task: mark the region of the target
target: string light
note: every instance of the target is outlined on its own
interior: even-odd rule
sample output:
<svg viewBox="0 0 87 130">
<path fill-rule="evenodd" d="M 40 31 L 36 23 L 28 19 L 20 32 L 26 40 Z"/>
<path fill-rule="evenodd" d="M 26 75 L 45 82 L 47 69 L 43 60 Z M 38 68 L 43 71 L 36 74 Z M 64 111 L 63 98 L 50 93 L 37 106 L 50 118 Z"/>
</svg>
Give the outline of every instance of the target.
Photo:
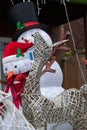
<svg viewBox="0 0 87 130">
<path fill-rule="evenodd" d="M 27 2 L 24 0 L 23 0 L 23 2 Z M 26 1 L 29 2 L 30 2 L 30 0 Z"/>
<path fill-rule="evenodd" d="M 41 0 L 42 5 L 43 4 L 46 4 L 46 0 Z"/>
<path fill-rule="evenodd" d="M 41 9 L 40 4 L 41 3 L 42 4 L 46 4 L 46 0 L 41 0 L 39 4 L 39 0 L 37 0 L 37 2 L 38 14 L 39 15 Z"/>
<path fill-rule="evenodd" d="M 22 1 L 25 2 L 25 0 Z"/>
<path fill-rule="evenodd" d="M 40 7 L 39 0 L 37 0 L 37 1 L 36 5 L 37 3 L 38 15 L 39 15 L 41 8 Z M 41 0 L 41 4 L 46 4 L 46 0 Z M 14 4 L 13 0 L 10 0 L 13 6 L 14 6 Z M 23 2 L 27 2 L 24 0 L 23 0 Z M 26 1 L 29 2 L 30 2 L 30 0 Z"/>
<path fill-rule="evenodd" d="M 10 0 L 12 4 L 13 6 L 14 4 L 13 0 Z"/>
<path fill-rule="evenodd" d="M 39 15 L 41 9 L 39 4 L 39 0 L 37 0 L 37 4 L 38 14 Z"/>
</svg>

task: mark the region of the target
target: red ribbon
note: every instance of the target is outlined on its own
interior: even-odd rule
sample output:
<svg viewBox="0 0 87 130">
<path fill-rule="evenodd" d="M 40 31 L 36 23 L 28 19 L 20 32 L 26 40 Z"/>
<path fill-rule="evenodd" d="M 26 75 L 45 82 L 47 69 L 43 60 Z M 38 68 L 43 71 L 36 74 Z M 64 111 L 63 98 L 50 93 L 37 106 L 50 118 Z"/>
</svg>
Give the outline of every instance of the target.
<svg viewBox="0 0 87 130">
<path fill-rule="evenodd" d="M 34 25 L 37 25 L 41 23 L 38 22 L 28 22 L 23 24 L 27 27 Z"/>
</svg>

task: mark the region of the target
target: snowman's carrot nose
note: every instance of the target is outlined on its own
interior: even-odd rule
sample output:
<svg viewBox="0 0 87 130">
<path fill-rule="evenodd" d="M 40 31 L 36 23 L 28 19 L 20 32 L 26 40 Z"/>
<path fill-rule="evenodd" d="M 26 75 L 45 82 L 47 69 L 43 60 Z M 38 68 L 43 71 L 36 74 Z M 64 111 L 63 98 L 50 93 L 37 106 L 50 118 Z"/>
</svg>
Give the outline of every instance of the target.
<svg viewBox="0 0 87 130">
<path fill-rule="evenodd" d="M 29 41 L 29 40 L 24 38 L 24 40 L 27 44 Z"/>
<path fill-rule="evenodd" d="M 11 78 L 14 74 L 13 70 L 12 72 L 11 70 L 8 74 L 7 79 Z"/>
</svg>

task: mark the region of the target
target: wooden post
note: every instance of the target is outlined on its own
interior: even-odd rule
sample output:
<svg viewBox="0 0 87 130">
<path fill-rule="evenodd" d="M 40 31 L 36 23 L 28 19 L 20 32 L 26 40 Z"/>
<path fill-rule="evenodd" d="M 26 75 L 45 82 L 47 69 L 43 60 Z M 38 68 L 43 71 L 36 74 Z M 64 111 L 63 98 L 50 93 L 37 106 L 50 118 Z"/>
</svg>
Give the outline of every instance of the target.
<svg viewBox="0 0 87 130">
<path fill-rule="evenodd" d="M 85 44 L 84 42 L 85 46 L 85 55 L 87 60 L 87 11 L 86 9 L 84 16 L 84 32 Z M 87 66 L 86 67 L 87 69 Z M 87 78 L 87 75 L 86 76 Z"/>
<path fill-rule="evenodd" d="M 85 47 L 86 59 L 87 57 L 87 12 L 86 10 L 84 17 L 84 30 L 85 42 Z"/>
<path fill-rule="evenodd" d="M 63 75 L 64 79 L 63 86 L 65 89 L 74 88 L 75 88 L 79 89 L 84 83 L 84 81 L 79 67 L 78 66 L 78 62 L 76 58 L 76 55 L 72 56 L 65 61 L 62 65 Z M 84 73 L 85 71 L 85 67 L 82 63 L 81 66 Z M 82 55 L 79 55 L 79 61 L 81 61 Z"/>
</svg>

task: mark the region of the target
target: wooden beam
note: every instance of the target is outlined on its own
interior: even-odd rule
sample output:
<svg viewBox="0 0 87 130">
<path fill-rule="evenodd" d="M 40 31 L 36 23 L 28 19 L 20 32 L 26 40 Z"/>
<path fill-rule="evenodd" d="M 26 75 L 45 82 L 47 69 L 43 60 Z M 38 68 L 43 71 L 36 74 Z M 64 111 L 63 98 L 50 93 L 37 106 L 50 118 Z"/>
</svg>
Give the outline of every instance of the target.
<svg viewBox="0 0 87 130">
<path fill-rule="evenodd" d="M 41 9 L 39 16 L 40 22 L 42 23 L 46 23 L 52 25 L 52 24 L 55 25 L 60 25 L 66 23 L 67 23 L 66 15 L 65 13 L 65 9 L 63 4 L 60 4 L 60 2 L 53 2 L 51 3 L 52 2 L 45 4 Z M 87 7 L 86 5 L 74 4 L 68 4 L 67 2 L 67 9 L 69 17 L 69 20 L 72 21 L 83 17 L 84 15 L 86 9 L 87 11 Z"/>
<path fill-rule="evenodd" d="M 84 30 L 85 42 L 85 53 L 87 59 L 87 12 L 86 10 L 84 17 Z"/>
</svg>

